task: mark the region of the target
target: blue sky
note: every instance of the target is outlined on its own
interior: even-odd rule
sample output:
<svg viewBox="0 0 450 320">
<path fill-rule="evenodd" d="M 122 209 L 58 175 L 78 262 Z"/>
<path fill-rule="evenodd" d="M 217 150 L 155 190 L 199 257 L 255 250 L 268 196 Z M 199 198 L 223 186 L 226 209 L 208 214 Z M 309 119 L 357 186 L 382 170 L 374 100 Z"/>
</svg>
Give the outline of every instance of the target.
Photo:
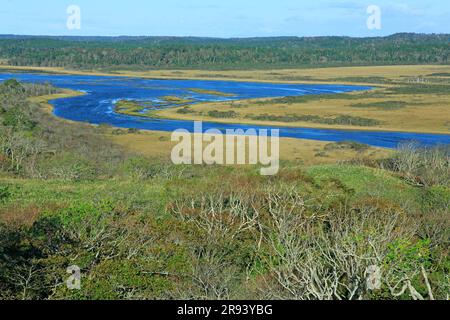
<svg viewBox="0 0 450 320">
<path fill-rule="evenodd" d="M 399 32 L 442 33 L 450 33 L 450 1 L 446 0 L 303 0 L 122 0 L 74 0 L 70 1 L 60 0 L 0 0 L 0 34 L 67 35 L 101 35 L 106 36 L 121 35 L 238 37 L 261 36 L 308 36 L 331 35 L 366 36 L 381 36 Z M 366 11 L 369 5 L 379 5 L 382 13 L 382 30 L 369 30 L 366 25 L 368 15 Z M 67 7 L 73 4 L 81 8 L 81 30 L 70 30 L 66 27 L 67 15 Z"/>
</svg>

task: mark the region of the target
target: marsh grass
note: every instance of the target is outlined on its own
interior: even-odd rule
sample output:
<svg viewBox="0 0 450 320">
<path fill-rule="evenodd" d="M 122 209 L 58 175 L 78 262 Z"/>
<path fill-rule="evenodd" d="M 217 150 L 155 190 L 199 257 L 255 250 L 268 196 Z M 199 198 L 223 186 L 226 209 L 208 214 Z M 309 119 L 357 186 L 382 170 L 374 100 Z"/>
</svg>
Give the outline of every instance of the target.
<svg viewBox="0 0 450 320">
<path fill-rule="evenodd" d="M 238 114 L 234 111 L 224 111 L 212 110 L 207 113 L 208 118 L 209 117 L 214 118 L 234 118 L 238 116 Z"/>
<path fill-rule="evenodd" d="M 279 104 L 298 104 L 311 102 L 316 101 L 323 101 L 339 99 L 350 100 L 354 100 L 362 98 L 357 95 L 346 93 L 339 94 L 335 94 L 313 95 L 293 96 L 264 100 L 254 102 L 258 105 Z M 366 94 L 371 96 L 371 94 Z"/>
<path fill-rule="evenodd" d="M 190 114 L 195 113 L 195 111 L 188 107 L 185 107 L 177 109 L 177 113 L 182 114 Z"/>
<path fill-rule="evenodd" d="M 396 110 L 404 108 L 408 106 L 408 103 L 403 101 L 381 101 L 383 102 L 362 103 L 352 104 L 351 107 L 356 108 L 373 108 L 381 110 Z"/>
<path fill-rule="evenodd" d="M 263 121 L 288 122 L 309 122 L 321 124 L 334 125 L 342 125 L 365 126 L 375 126 L 381 124 L 382 122 L 377 120 L 368 118 L 351 116 L 347 115 L 340 115 L 333 118 L 327 118 L 315 115 L 298 115 L 292 114 L 279 116 L 277 115 L 261 114 L 263 115 L 254 115 L 248 116 L 249 119 Z"/>
<path fill-rule="evenodd" d="M 326 145 L 324 148 L 325 151 L 336 150 L 348 149 L 353 150 L 360 152 L 368 150 L 370 147 L 369 145 L 356 142 L 352 141 L 344 141 L 340 142 L 332 143 Z"/>
<path fill-rule="evenodd" d="M 450 85 L 436 84 L 412 84 L 408 85 L 403 85 L 394 87 L 390 87 L 386 93 L 387 95 L 410 94 L 419 95 L 417 94 L 432 95 L 448 95 L 450 89 Z"/>
</svg>

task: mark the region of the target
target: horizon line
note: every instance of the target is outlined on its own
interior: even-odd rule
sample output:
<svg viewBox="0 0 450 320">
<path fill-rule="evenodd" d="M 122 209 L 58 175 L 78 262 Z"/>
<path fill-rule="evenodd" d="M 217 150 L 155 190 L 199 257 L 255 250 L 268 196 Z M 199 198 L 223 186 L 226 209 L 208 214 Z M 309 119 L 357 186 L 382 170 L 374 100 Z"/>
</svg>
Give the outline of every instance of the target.
<svg viewBox="0 0 450 320">
<path fill-rule="evenodd" d="M 40 35 L 24 34 L 0 34 L 0 38 L 14 37 L 45 38 L 179 38 L 210 39 L 232 40 L 239 39 L 269 39 L 292 38 L 302 39 L 305 38 L 350 38 L 354 39 L 375 38 L 387 38 L 398 35 L 408 35 L 431 36 L 450 36 L 450 33 L 428 33 L 406 32 L 398 32 L 387 35 L 369 36 L 359 36 L 337 35 L 299 36 L 292 35 L 290 36 L 282 35 L 284 36 L 259 36 L 237 37 L 225 37 L 203 36 L 195 36 L 191 35 L 187 36 L 163 35 L 92 35 L 48 35 L 44 34 Z"/>
</svg>

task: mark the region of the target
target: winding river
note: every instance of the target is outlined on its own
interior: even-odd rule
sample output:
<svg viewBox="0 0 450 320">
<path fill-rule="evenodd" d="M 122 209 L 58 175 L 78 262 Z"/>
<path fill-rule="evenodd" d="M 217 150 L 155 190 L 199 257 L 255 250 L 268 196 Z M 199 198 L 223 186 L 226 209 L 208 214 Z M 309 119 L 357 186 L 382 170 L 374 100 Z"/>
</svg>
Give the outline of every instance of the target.
<svg viewBox="0 0 450 320">
<path fill-rule="evenodd" d="M 54 115 L 65 119 L 96 124 L 108 124 L 116 127 L 163 131 L 172 131 L 178 129 L 186 129 L 192 132 L 194 128 L 193 121 L 155 119 L 119 114 L 114 111 L 114 105 L 118 100 L 158 101 L 165 96 L 188 97 L 197 103 L 204 102 L 305 95 L 330 94 L 366 90 L 371 88 L 358 86 L 301 84 L 255 83 L 245 82 L 189 80 L 159 80 L 108 76 L 63 75 L 32 73 L 0 73 L 0 81 L 13 78 L 26 82 L 48 82 L 57 87 L 81 91 L 88 94 L 70 98 L 65 98 L 49 101 L 54 107 Z M 403 142 L 412 141 L 428 146 L 440 144 L 450 144 L 450 135 L 417 133 L 372 131 L 342 130 L 263 126 L 239 124 L 228 124 L 209 122 L 203 122 L 203 130 L 214 128 L 222 130 L 231 129 L 279 129 L 281 137 L 327 141 L 353 141 L 379 147 L 394 148 Z M 212 94 L 208 91 L 216 91 L 228 94 L 221 96 Z"/>
</svg>

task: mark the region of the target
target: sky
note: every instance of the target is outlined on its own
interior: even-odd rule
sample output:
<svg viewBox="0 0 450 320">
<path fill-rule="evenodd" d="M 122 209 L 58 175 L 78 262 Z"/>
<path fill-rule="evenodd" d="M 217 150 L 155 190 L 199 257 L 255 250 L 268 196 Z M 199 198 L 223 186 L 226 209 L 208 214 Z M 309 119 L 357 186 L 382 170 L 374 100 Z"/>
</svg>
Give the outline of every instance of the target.
<svg viewBox="0 0 450 320">
<path fill-rule="evenodd" d="M 228 38 L 233 37 L 305 36 L 342 35 L 359 37 L 368 36 L 384 36 L 399 32 L 436 33 L 450 33 L 450 0 L 444 0 L 256 0 L 70 0 L 0 0 L 0 34 L 46 35 L 101 36 L 131 35 L 136 36 L 191 36 Z M 379 6 L 381 28 L 368 28 L 367 21 L 370 16 L 366 10 L 371 5 Z M 80 28 L 68 28 L 67 23 L 69 17 L 73 23 L 74 16 L 67 13 L 67 8 L 75 4 L 80 10 Z"/>
</svg>

